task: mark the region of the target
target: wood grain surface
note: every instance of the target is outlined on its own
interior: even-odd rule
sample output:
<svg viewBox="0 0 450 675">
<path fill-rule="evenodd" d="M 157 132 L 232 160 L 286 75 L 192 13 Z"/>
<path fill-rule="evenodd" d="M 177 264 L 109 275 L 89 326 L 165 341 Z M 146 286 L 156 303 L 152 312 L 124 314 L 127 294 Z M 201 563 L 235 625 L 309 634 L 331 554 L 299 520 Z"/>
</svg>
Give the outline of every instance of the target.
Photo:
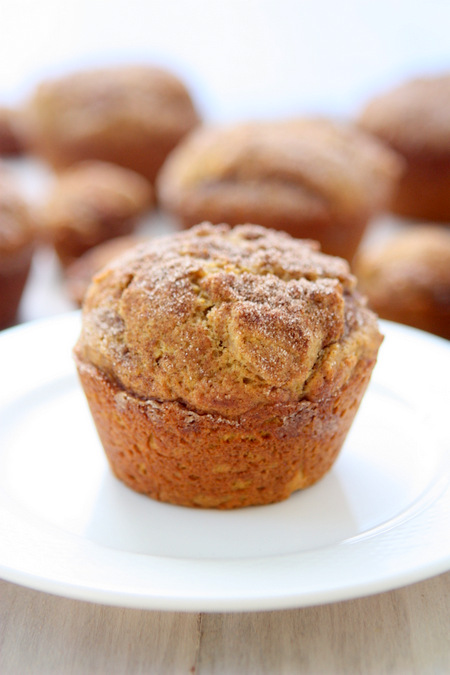
<svg viewBox="0 0 450 675">
<path fill-rule="evenodd" d="M 449 674 L 450 670 L 450 572 L 391 592 L 350 601 L 308 608 L 266 612 L 218 614 L 161 612 L 111 607 L 57 597 L 0 581 L 0 675 L 65 675 L 167 673 L 171 675 L 182 673 L 199 675 L 260 674 L 405 675 Z"/>
</svg>

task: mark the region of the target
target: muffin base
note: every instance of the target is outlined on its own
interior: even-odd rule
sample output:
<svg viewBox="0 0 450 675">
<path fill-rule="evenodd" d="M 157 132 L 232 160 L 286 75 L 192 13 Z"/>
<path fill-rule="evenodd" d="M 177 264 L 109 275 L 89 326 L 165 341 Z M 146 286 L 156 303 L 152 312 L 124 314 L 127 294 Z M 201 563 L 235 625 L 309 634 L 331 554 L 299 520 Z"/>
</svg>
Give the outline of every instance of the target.
<svg viewBox="0 0 450 675">
<path fill-rule="evenodd" d="M 173 150 L 186 131 L 183 129 L 178 133 L 167 135 L 142 136 L 139 132 L 125 136 L 121 138 L 115 133 L 102 132 L 97 135 L 84 138 L 67 139 L 61 135 L 57 138 L 49 135 L 43 130 L 31 133 L 27 141 L 30 149 L 36 156 L 44 158 L 56 172 L 61 172 L 78 163 L 88 160 L 97 160 L 119 165 L 144 176 L 150 183 L 154 184 L 159 171 L 169 153 Z"/>
<path fill-rule="evenodd" d="M 375 311 L 380 318 L 416 328 L 450 340 L 450 307 L 444 304 L 440 305 L 431 301 L 427 302 L 419 300 L 408 294 L 407 290 L 403 288 L 403 293 L 398 293 L 392 292 L 389 296 L 385 295 L 381 296 L 368 291 L 367 294 L 371 308 Z"/>
<path fill-rule="evenodd" d="M 113 473 L 127 486 L 156 500 L 184 506 L 225 509 L 267 504 L 285 500 L 295 491 L 310 486 L 324 476 L 333 465 L 343 444 L 367 386 L 375 360 L 360 360 L 347 383 L 329 397 L 315 401 L 303 400 L 296 403 L 259 408 L 233 420 L 210 414 L 197 414 L 176 401 L 141 400 L 128 393 L 104 376 L 95 366 L 83 362 L 75 355 L 77 370 L 100 438 Z"/>
<path fill-rule="evenodd" d="M 49 238 L 52 245 L 63 268 L 66 269 L 73 263 L 90 250 L 109 241 L 130 235 L 136 230 L 138 218 L 131 217 L 125 220 L 121 220 L 116 222 L 112 219 L 108 222 L 108 228 L 104 222 L 98 230 L 97 236 L 88 238 L 75 230 L 67 228 L 55 233 L 53 238 Z"/>
<path fill-rule="evenodd" d="M 19 259 L 16 264 L 0 271 L 0 330 L 10 327 L 16 323 L 18 310 L 25 286 L 28 279 L 31 266 L 32 256 L 32 249 L 31 247 L 20 254 Z"/>
<path fill-rule="evenodd" d="M 298 239 L 307 239 L 319 242 L 323 253 L 344 258 L 351 263 L 367 229 L 369 218 L 365 217 L 348 219 L 344 222 L 324 216 L 298 218 L 298 214 L 287 211 L 283 213 L 272 213 L 269 205 L 263 202 L 259 205 L 249 210 L 230 204 L 224 204 L 215 209 L 192 209 L 189 213 L 173 212 L 185 230 L 207 219 L 214 224 L 228 223 L 231 227 L 244 223 L 253 223 L 270 229 L 283 231 Z"/>
<path fill-rule="evenodd" d="M 399 182 L 398 189 L 392 201 L 391 210 L 398 215 L 418 219 L 423 219 L 438 222 L 450 222 L 450 168 L 449 161 L 435 162 L 414 158 L 408 162 L 407 170 Z"/>
</svg>

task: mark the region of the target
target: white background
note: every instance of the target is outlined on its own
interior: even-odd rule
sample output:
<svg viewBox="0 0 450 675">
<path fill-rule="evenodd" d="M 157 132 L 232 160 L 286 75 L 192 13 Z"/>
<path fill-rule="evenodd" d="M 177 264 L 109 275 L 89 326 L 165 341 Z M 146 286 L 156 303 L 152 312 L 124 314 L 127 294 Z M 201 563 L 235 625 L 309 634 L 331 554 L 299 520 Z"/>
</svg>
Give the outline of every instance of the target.
<svg viewBox="0 0 450 675">
<path fill-rule="evenodd" d="M 316 112 L 351 116 L 369 96 L 385 86 L 412 75 L 450 69 L 450 0 L 442 0 L 138 0 L 0 0 L 0 103 L 15 101 L 25 95 L 37 80 L 46 75 L 89 64 L 123 61 L 149 61 L 169 66 L 188 80 L 205 118 L 222 120 Z"/>
<path fill-rule="evenodd" d="M 342 117 L 353 117 L 373 94 L 404 79 L 420 74 L 450 71 L 450 0 L 232 0 L 47 0 L 0 0 L 0 104 L 20 104 L 40 80 L 51 75 L 84 67 L 124 62 L 150 62 L 168 67 L 182 77 L 190 88 L 205 121 L 222 121 L 319 113 Z M 64 291 L 56 259 L 47 251 L 38 251 L 19 311 L 19 321 L 25 321 L 59 313 L 74 308 Z M 18 175 L 33 198 L 37 195 L 35 175 L 19 167 Z"/>
</svg>

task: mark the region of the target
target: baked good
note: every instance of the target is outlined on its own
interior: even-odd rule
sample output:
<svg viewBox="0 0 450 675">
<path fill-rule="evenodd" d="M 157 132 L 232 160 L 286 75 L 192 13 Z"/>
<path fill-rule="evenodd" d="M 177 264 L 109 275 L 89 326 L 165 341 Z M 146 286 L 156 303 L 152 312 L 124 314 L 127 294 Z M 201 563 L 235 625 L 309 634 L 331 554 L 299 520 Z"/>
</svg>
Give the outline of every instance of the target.
<svg viewBox="0 0 450 675">
<path fill-rule="evenodd" d="M 445 226 L 427 225 L 409 227 L 376 246 L 375 245 L 361 251 L 356 258 L 354 270 L 371 307 L 383 318 L 418 328 L 450 339 L 450 230 Z"/>
<path fill-rule="evenodd" d="M 450 221 L 450 73 L 441 76 L 420 78 L 409 81 L 376 97 L 368 103 L 359 118 L 359 126 L 378 137 L 403 157 L 405 164 L 405 169 L 392 202 L 392 211 L 402 216 L 433 221 Z"/>
<path fill-rule="evenodd" d="M 283 501 L 294 491 L 312 485 L 330 469 L 342 445 L 368 383 L 381 340 L 375 315 L 366 308 L 355 288 L 355 280 L 344 260 L 323 255 L 315 243 L 297 241 L 286 234 L 251 225 L 237 226 L 203 224 L 186 231 L 139 245 L 105 267 L 94 279 L 84 301 L 81 332 L 74 352 L 79 375 L 112 470 L 125 484 L 156 499 L 181 505 L 227 509 Z"/>
<path fill-rule="evenodd" d="M 125 65 L 76 72 L 40 84 L 27 104 L 23 132 L 27 134 L 29 146 L 58 170 L 85 159 L 97 159 L 119 164 L 143 174 L 148 180 L 153 181 L 167 154 L 173 149 L 183 136 L 199 122 L 199 117 L 187 88 L 176 76 L 164 69 L 143 65 Z"/>
<path fill-rule="evenodd" d="M 6 106 L 0 106 L 0 155 L 5 156 L 14 156 L 21 155 L 24 151 L 24 147 L 20 132 L 20 125 L 18 121 L 19 112 L 18 111 Z"/>
<path fill-rule="evenodd" d="M 73 166 L 58 175 L 37 216 L 41 238 L 53 245 L 62 264 L 67 266 L 86 251 L 104 241 L 128 234 L 134 231 L 140 219 L 152 206 L 153 194 L 151 185 L 144 177 L 128 169 L 109 163 L 91 160 Z"/>
<path fill-rule="evenodd" d="M 351 260 L 364 232 L 369 219 L 386 206 L 400 168 L 398 159 L 377 141 L 348 126 L 317 118 L 272 122 L 254 122 L 228 126 L 202 128 L 189 135 L 168 158 L 158 179 L 157 190 L 162 206 L 177 217 L 188 227 L 205 220 L 215 223 L 227 222 L 232 225 L 248 222 L 286 231 L 294 237 L 318 240 L 324 252 Z"/>
<path fill-rule="evenodd" d="M 87 251 L 80 257 L 73 261 L 64 271 L 66 289 L 70 299 L 78 306 L 81 307 L 85 296 L 93 277 L 99 270 L 116 257 L 145 239 L 136 235 L 128 235 L 109 240 L 95 246 Z"/>
<path fill-rule="evenodd" d="M 0 168 L 0 330 L 12 325 L 16 322 L 18 308 L 29 273 L 31 264 L 34 246 L 34 232 L 27 204 L 6 172 Z"/>
</svg>

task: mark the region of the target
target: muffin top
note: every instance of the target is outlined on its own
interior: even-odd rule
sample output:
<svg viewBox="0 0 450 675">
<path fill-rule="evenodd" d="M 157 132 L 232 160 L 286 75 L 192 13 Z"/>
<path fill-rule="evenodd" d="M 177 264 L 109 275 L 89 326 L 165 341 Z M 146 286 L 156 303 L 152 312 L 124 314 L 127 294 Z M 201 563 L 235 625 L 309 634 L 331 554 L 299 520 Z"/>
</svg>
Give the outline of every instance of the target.
<svg viewBox="0 0 450 675">
<path fill-rule="evenodd" d="M 396 304 L 400 302 L 417 308 L 430 305 L 445 307 L 450 311 L 450 230 L 445 227 L 426 225 L 413 227 L 403 231 L 382 244 L 361 251 L 355 262 L 355 271 L 363 288 L 375 304 L 381 297 L 385 303 L 386 298 Z"/>
<path fill-rule="evenodd" d="M 110 163 L 93 160 L 86 160 L 71 167 L 58 175 L 42 209 L 41 220 L 43 227 L 50 229 L 54 228 L 69 227 L 76 230 L 89 232 L 98 227 L 100 222 L 119 221 L 138 216 L 151 207 L 153 199 L 153 192 L 150 183 L 140 175 L 130 170 Z"/>
<path fill-rule="evenodd" d="M 19 261 L 21 253 L 26 251 L 28 256 L 34 237 L 34 230 L 27 204 L 6 172 L 0 168 L 0 264 L 3 271 L 15 266 Z"/>
<path fill-rule="evenodd" d="M 75 356 L 83 362 L 92 364 L 121 387 L 139 398 L 179 402 L 191 410 L 233 418 L 261 406 L 324 397 L 331 386 L 347 380 L 361 354 L 374 359 L 381 340 L 374 315 L 364 305 L 355 291 L 355 281 L 346 262 L 320 253 L 315 243 L 293 239 L 288 235 L 248 224 L 231 229 L 226 225 L 215 226 L 205 223 L 185 232 L 145 243 L 127 252 L 105 268 L 94 278 L 84 302 L 81 334 L 75 349 Z"/>
<path fill-rule="evenodd" d="M 187 88 L 176 76 L 164 69 L 143 65 L 125 65 L 80 71 L 40 83 L 27 107 L 28 119 L 31 134 L 49 134 L 56 142 L 71 143 L 101 134 L 107 134 L 114 138 L 115 133 L 135 139 L 137 135 L 150 132 L 162 136 L 187 132 L 198 122 L 198 116 Z"/>
<path fill-rule="evenodd" d="M 362 128 L 378 136 L 407 157 L 419 156 L 425 158 L 450 159 L 450 117 L 448 113 L 450 106 L 450 73 L 438 76 L 418 78 L 404 83 L 370 101 L 360 115 L 359 123 Z"/>
<path fill-rule="evenodd" d="M 236 198 L 251 203 L 267 200 L 273 209 L 279 204 L 302 217 L 318 218 L 331 215 L 340 218 L 352 218 L 371 214 L 384 207 L 401 169 L 401 162 L 397 156 L 374 139 L 357 129 L 322 118 L 306 118 L 274 122 L 254 122 L 224 127 L 203 127 L 189 134 L 171 154 L 162 169 L 158 183 L 158 193 L 163 204 L 173 211 L 184 212 L 202 205 L 207 209 L 212 200 Z"/>
</svg>

